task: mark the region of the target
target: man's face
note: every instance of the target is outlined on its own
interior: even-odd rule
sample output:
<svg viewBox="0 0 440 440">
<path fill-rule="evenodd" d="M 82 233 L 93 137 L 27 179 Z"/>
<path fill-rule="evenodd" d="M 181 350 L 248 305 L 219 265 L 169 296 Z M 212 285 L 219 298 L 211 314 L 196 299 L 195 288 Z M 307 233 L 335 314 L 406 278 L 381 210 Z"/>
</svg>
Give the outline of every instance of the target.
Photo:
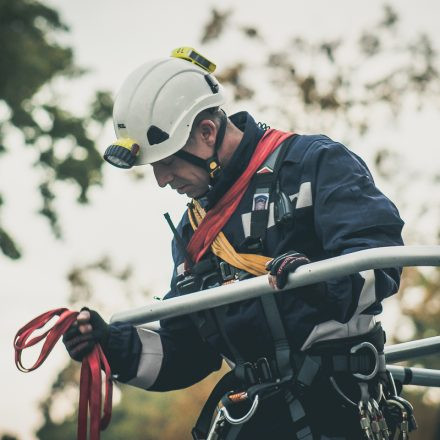
<svg viewBox="0 0 440 440">
<path fill-rule="evenodd" d="M 173 155 L 151 164 L 158 184 L 161 187 L 168 185 L 179 193 L 184 194 L 191 198 L 196 198 L 201 196 L 208 191 L 210 180 L 208 172 L 202 168 Z M 183 150 L 205 160 L 213 156 L 217 130 L 215 124 L 210 120 L 203 120 L 199 124 L 194 133 L 182 149 Z"/>
<path fill-rule="evenodd" d="M 185 194 L 191 198 L 196 198 L 201 196 L 207 192 L 210 180 L 207 172 L 203 169 L 173 155 L 151 164 L 153 168 L 154 174 L 157 182 L 160 187 L 164 187 L 168 185 L 180 194 Z M 198 145 L 195 141 L 182 149 L 200 157 L 210 157 L 203 154 L 205 149 L 203 145 Z"/>
</svg>

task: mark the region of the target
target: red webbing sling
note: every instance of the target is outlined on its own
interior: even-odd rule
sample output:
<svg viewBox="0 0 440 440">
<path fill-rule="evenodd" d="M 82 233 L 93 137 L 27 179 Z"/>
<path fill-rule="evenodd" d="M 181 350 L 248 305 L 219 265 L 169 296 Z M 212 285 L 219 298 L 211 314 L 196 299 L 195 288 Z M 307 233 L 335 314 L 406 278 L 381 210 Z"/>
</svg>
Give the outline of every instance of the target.
<svg viewBox="0 0 440 440">
<path fill-rule="evenodd" d="M 213 208 L 209 210 L 203 220 L 194 233 L 188 245 L 187 250 L 193 262 L 197 263 L 209 248 L 218 234 L 222 229 L 236 209 L 248 186 L 253 176 L 269 155 L 285 140 L 294 134 L 290 132 L 285 132 L 273 129 L 268 129 L 258 143 L 248 166 L 244 172 Z"/>
<path fill-rule="evenodd" d="M 90 440 L 100 440 L 100 430 L 104 430 L 108 425 L 111 418 L 112 396 L 112 384 L 110 367 L 101 347 L 98 343 L 89 355 L 83 359 L 81 368 L 80 383 L 80 392 L 77 436 L 78 440 L 87 440 L 87 421 L 88 409 L 90 412 Z M 29 372 L 34 370 L 42 364 L 52 350 L 56 343 L 77 318 L 78 312 L 72 311 L 65 308 L 59 308 L 42 314 L 31 321 L 19 330 L 14 338 L 15 358 L 15 363 L 18 369 L 23 372 Z M 36 344 L 44 339 L 43 346 L 37 360 L 32 367 L 23 367 L 21 358 L 23 350 Z M 105 372 L 105 398 L 103 408 L 103 415 L 101 419 L 101 367 Z M 40 335 L 31 337 L 35 331 L 42 328 L 55 316 L 60 316 L 53 326 Z"/>
</svg>

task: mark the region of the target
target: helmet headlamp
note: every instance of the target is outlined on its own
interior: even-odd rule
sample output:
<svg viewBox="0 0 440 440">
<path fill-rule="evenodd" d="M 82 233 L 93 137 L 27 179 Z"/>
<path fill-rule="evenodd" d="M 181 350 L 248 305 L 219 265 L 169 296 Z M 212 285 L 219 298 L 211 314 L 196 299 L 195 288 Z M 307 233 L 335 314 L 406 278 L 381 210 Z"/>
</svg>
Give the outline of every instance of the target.
<svg viewBox="0 0 440 440">
<path fill-rule="evenodd" d="M 140 147 L 133 139 L 127 138 L 118 139 L 118 140 L 107 148 L 104 154 L 104 159 L 111 164 L 119 168 L 128 169 L 132 167 L 135 163 L 136 157 L 139 152 Z"/>
<path fill-rule="evenodd" d="M 116 167 L 124 168 L 157 162 L 178 152 L 188 140 L 194 120 L 202 111 L 212 108 L 218 108 L 225 103 L 225 94 L 223 88 L 212 74 L 216 65 L 191 47 L 178 47 L 170 56 L 149 61 L 136 68 L 125 80 L 116 96 L 113 108 L 114 127 L 118 140 L 105 151 L 104 159 Z"/>
</svg>

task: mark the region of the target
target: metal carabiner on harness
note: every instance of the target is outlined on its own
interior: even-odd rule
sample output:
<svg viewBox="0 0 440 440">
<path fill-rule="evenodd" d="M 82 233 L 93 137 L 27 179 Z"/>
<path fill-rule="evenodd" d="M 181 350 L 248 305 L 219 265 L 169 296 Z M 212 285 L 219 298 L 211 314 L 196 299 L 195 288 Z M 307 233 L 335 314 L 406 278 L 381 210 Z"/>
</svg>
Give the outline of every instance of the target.
<svg viewBox="0 0 440 440">
<path fill-rule="evenodd" d="M 371 373 L 367 374 L 357 373 L 353 373 L 354 377 L 367 381 L 373 379 L 376 375 L 379 369 L 379 356 L 378 352 L 376 348 L 372 343 L 368 342 L 364 342 L 352 347 L 350 350 L 350 354 L 355 354 L 360 350 L 364 348 L 370 349 L 373 353 L 374 358 L 375 362 L 374 367 Z"/>
<path fill-rule="evenodd" d="M 258 394 L 257 394 L 254 399 L 251 406 L 250 410 L 242 417 L 237 419 L 232 417 L 229 413 L 225 405 L 220 410 L 224 416 L 227 422 L 228 422 L 233 425 L 238 425 L 246 422 L 253 416 L 257 409 L 259 402 L 259 398 Z"/>
</svg>

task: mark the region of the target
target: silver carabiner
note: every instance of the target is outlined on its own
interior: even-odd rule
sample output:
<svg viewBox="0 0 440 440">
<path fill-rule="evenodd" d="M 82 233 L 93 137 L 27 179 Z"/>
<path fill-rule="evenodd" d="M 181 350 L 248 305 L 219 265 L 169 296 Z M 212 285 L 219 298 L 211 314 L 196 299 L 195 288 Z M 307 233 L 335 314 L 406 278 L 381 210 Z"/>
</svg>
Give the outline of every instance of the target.
<svg viewBox="0 0 440 440">
<path fill-rule="evenodd" d="M 353 373 L 354 378 L 355 377 L 366 381 L 374 378 L 376 375 L 379 369 L 379 355 L 377 350 L 375 346 L 369 342 L 364 342 L 352 347 L 350 350 L 350 354 L 354 354 L 360 350 L 364 348 L 366 348 L 370 349 L 373 353 L 375 361 L 375 364 L 373 370 L 370 374 L 367 375 L 359 373 Z"/>
<path fill-rule="evenodd" d="M 211 428 L 206 439 L 207 440 L 216 440 L 220 439 L 220 431 L 222 427 L 222 423 L 225 419 L 225 417 L 222 411 L 218 409 L 218 412 L 211 426 Z"/>
<path fill-rule="evenodd" d="M 227 422 L 228 422 L 233 425 L 238 425 L 247 422 L 254 414 L 257 408 L 259 403 L 259 399 L 258 395 L 256 395 L 252 403 L 250 410 L 243 417 L 236 419 L 231 416 L 225 406 L 223 406 L 220 410 L 223 414 Z"/>
</svg>

